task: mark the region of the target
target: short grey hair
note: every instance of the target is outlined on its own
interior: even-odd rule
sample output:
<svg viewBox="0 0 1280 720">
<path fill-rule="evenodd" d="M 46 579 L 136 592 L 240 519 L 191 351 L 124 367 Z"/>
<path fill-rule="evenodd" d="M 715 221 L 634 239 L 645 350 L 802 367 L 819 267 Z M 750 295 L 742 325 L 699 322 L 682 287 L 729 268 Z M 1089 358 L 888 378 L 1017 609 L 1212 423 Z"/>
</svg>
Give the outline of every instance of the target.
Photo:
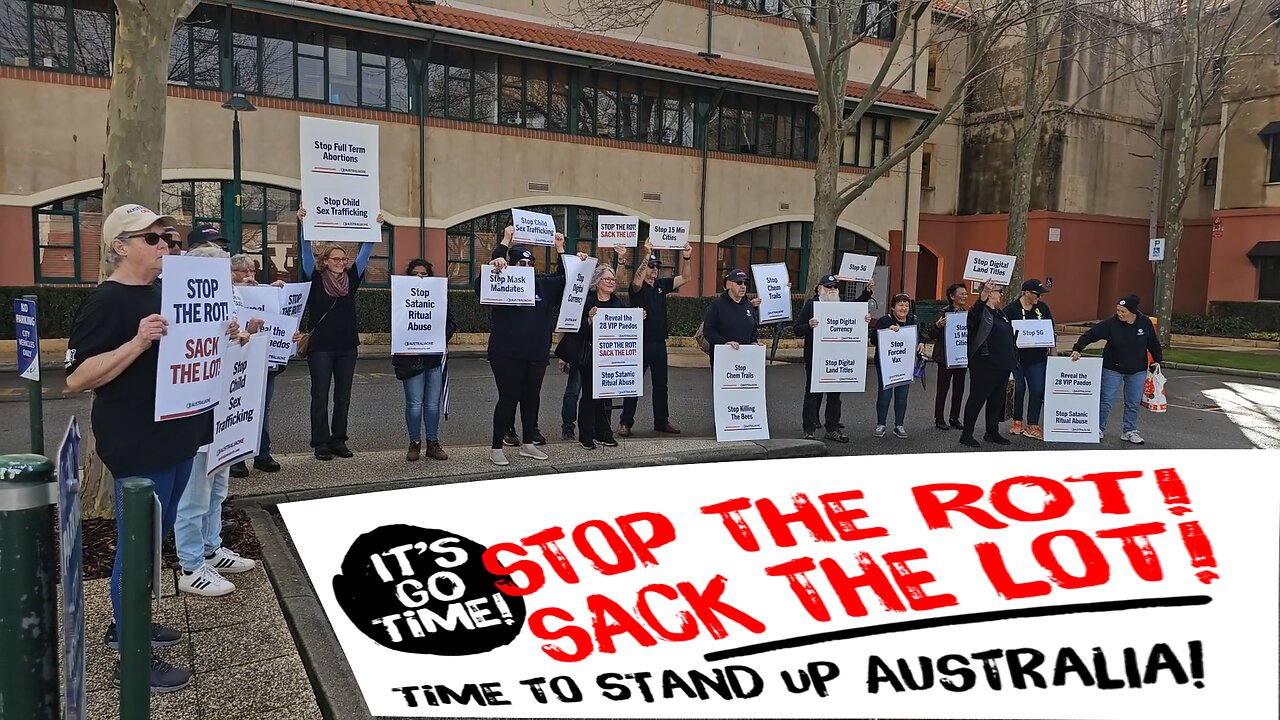
<svg viewBox="0 0 1280 720">
<path fill-rule="evenodd" d="M 186 256 L 190 257 L 221 258 L 226 258 L 230 257 L 228 252 L 212 244 L 205 244 L 189 251 Z"/>
<path fill-rule="evenodd" d="M 230 261 L 230 266 L 233 271 L 237 270 L 242 271 L 257 272 L 257 267 L 254 258 L 247 254 L 242 253 L 231 256 Z"/>
<path fill-rule="evenodd" d="M 591 289 L 596 289 L 600 280 L 606 272 L 616 275 L 615 271 L 610 267 L 606 265 L 597 265 L 592 276 L 590 284 Z"/>
</svg>

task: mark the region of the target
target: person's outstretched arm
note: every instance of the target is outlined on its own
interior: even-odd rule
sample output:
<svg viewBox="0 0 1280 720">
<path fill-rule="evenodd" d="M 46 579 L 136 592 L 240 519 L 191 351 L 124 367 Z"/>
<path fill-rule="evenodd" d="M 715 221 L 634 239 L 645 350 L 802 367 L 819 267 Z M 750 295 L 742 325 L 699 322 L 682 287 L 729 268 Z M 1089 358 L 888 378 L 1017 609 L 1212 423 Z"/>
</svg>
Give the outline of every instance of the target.
<svg viewBox="0 0 1280 720">
<path fill-rule="evenodd" d="M 304 237 L 302 220 L 305 216 L 306 212 L 304 208 L 298 208 L 297 215 L 299 221 L 297 227 L 300 246 L 300 257 L 302 276 L 303 281 L 310 280 L 314 274 L 315 268 L 315 255 L 311 243 Z"/>
</svg>

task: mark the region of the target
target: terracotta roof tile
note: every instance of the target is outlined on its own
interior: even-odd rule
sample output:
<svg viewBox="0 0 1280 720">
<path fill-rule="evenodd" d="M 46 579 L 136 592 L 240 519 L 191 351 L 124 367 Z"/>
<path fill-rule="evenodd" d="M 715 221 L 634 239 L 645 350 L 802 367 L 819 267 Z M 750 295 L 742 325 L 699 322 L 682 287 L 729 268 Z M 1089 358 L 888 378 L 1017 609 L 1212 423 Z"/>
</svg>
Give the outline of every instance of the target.
<svg viewBox="0 0 1280 720">
<path fill-rule="evenodd" d="M 437 5 L 412 4 L 405 0 L 312 0 L 318 4 L 422 23 L 431 26 L 476 33 L 558 49 L 593 54 L 657 67 L 808 91 L 817 90 L 813 75 L 759 64 L 722 58 L 706 58 L 692 52 L 587 33 L 569 29 Z M 938 110 L 935 105 L 917 94 L 891 90 L 881 96 L 880 102 L 929 112 Z M 850 97 L 861 98 L 868 88 L 866 84 L 849 82 L 847 92 Z"/>
<path fill-rule="evenodd" d="M 933 0 L 932 4 L 934 9 L 940 12 L 948 13 L 960 16 L 969 16 L 968 11 L 958 5 L 942 0 Z"/>
</svg>

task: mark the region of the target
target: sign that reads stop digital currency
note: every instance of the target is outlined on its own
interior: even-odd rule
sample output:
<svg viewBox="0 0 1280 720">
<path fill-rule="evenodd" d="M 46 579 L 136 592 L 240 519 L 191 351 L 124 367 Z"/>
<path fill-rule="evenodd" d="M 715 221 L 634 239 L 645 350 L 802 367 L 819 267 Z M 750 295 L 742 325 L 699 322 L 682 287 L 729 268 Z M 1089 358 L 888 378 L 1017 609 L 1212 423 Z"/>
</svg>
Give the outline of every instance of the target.
<svg viewBox="0 0 1280 720">
<path fill-rule="evenodd" d="M 814 319 L 818 320 L 818 326 L 812 329 L 813 361 L 809 392 L 814 393 L 864 392 L 866 380 L 868 328 L 865 318 L 868 312 L 868 303 L 820 301 L 813 304 Z"/>
</svg>

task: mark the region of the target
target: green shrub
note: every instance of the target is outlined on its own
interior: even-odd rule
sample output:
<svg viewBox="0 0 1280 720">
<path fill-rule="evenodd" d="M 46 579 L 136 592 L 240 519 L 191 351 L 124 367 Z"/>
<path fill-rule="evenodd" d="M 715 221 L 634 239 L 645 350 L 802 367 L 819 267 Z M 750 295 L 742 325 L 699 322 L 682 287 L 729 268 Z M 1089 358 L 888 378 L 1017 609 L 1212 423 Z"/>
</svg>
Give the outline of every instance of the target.
<svg viewBox="0 0 1280 720">
<path fill-rule="evenodd" d="M 11 340 L 16 338 L 14 324 L 13 301 L 25 295 L 35 295 L 37 299 L 38 329 L 40 338 L 64 338 L 69 336 L 72 322 L 81 302 L 94 287 L 80 286 L 42 286 L 40 287 L 0 287 L 0 301 L 4 302 L 0 310 L 0 339 Z"/>
<path fill-rule="evenodd" d="M 1280 332 L 1280 303 L 1276 302 L 1257 301 L 1249 302 L 1227 301 L 1211 301 L 1210 306 L 1210 316 L 1214 318 L 1234 318 L 1247 322 L 1251 329 L 1264 332 Z"/>
<path fill-rule="evenodd" d="M 1223 315 L 1219 316 L 1189 315 L 1174 315 L 1172 325 L 1172 332 L 1178 334 L 1234 338 L 1245 338 L 1255 331 L 1253 324 L 1245 317 Z"/>
</svg>

